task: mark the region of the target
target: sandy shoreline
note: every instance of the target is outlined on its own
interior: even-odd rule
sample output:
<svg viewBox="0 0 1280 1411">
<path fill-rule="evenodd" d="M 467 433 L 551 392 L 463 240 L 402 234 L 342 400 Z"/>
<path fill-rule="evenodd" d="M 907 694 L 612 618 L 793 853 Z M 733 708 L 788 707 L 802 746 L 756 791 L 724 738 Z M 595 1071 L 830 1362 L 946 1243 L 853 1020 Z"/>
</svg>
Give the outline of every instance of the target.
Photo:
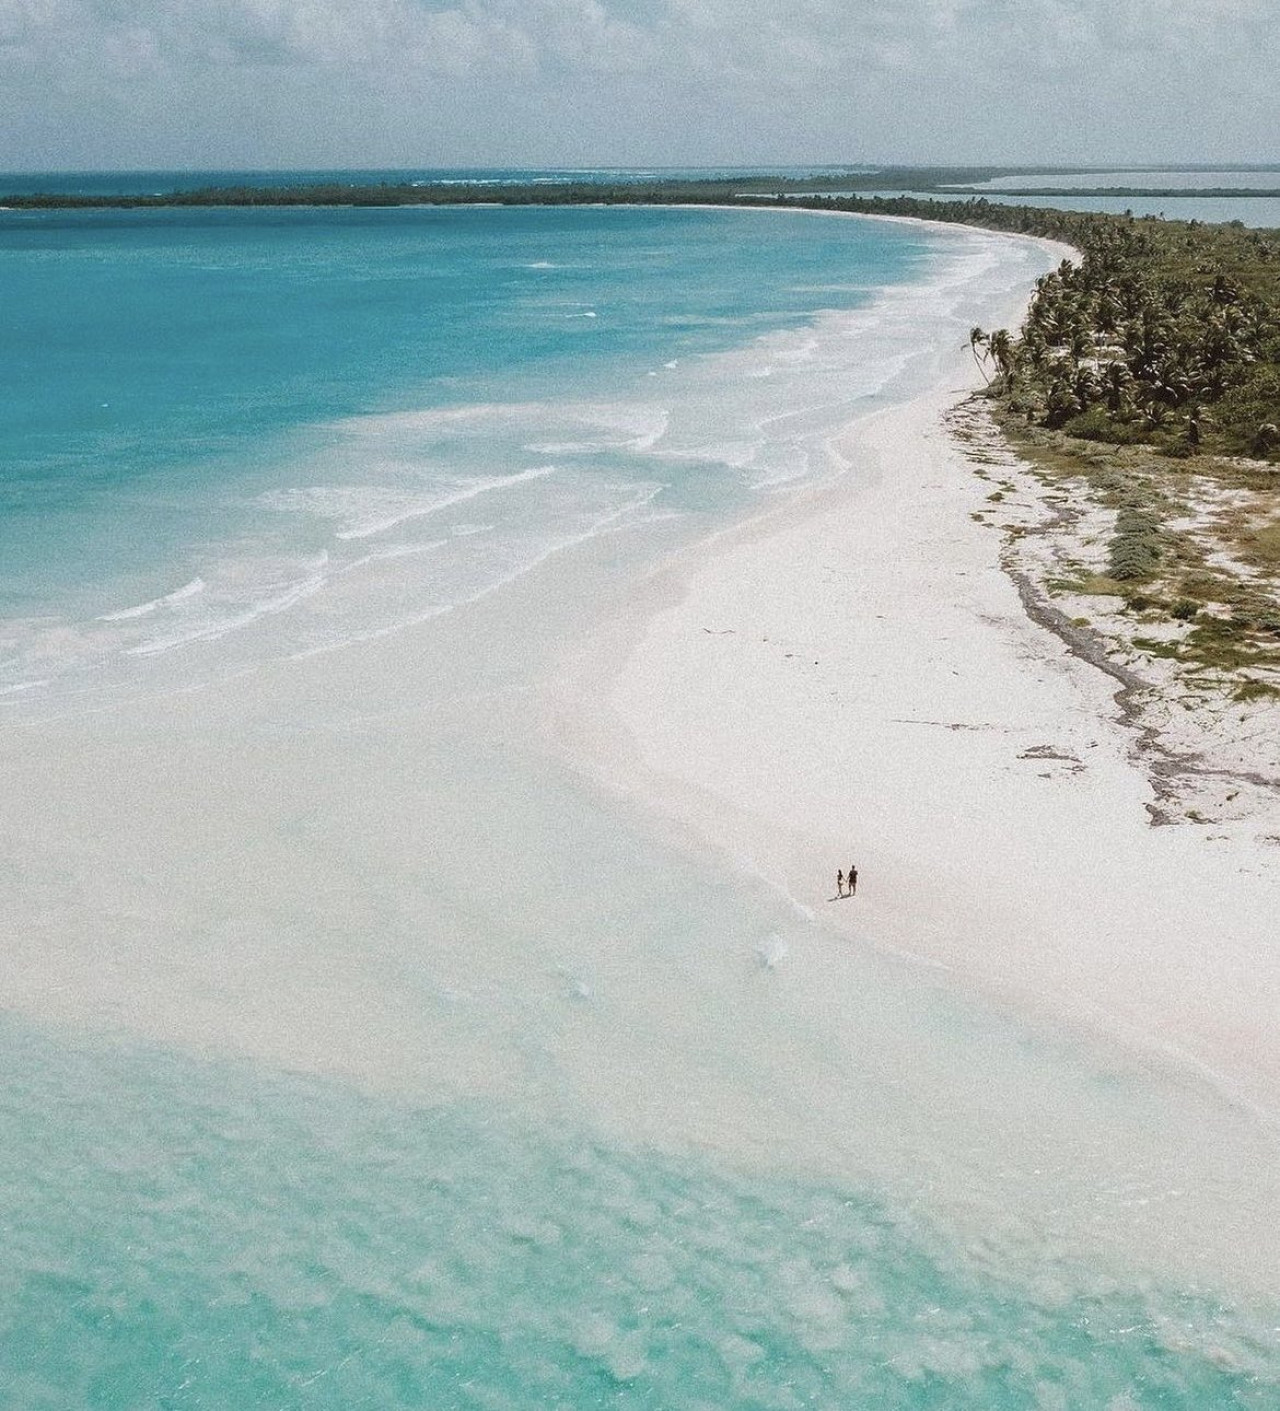
<svg viewBox="0 0 1280 1411">
<path fill-rule="evenodd" d="M 633 620 L 577 663 L 578 691 L 590 704 L 574 709 L 572 680 L 555 694 L 556 730 L 604 782 L 640 798 L 849 938 L 947 968 L 956 981 L 1206 1078 L 1230 1099 L 1273 1121 L 1280 1116 L 1280 960 L 1273 940 L 1280 893 L 1274 850 L 1251 829 L 1150 827 L 1151 790 L 1114 700 L 1116 684 L 1029 620 L 999 562 L 999 537 L 978 521 L 987 489 L 942 425 L 968 381 L 959 369 L 950 387 L 847 428 L 840 451 L 859 472 L 720 537 L 651 582 Z M 855 860 L 862 876 L 858 899 L 831 905 L 837 868 Z"/>
<path fill-rule="evenodd" d="M 1269 1226 L 1278 1172 L 1269 1135 L 1247 1112 L 1274 1106 L 1280 1050 L 1269 1027 L 1280 987 L 1267 924 L 1279 898 L 1268 856 L 1245 840 L 1147 826 L 1149 789 L 1115 714 L 1114 685 L 1029 621 L 999 563 L 1000 533 L 973 520 L 987 493 L 940 420 L 976 376 L 965 347 L 931 349 L 947 376 L 936 392 L 847 426 L 827 446 L 853 473 L 774 497 L 768 512 L 673 554 L 661 568 L 641 542 L 601 535 L 459 611 L 377 638 L 111 710 L 0 733 L 6 788 L 0 819 L 12 892 L 1 927 L 0 982 L 9 1009 L 39 1022 L 331 1078 L 419 1103 L 482 1102 L 652 1147 L 891 1196 L 960 1232 L 996 1267 L 1080 1258 L 1126 1272 L 1153 1264 L 1186 1287 L 1203 1277 L 1270 1293 L 1276 1252 Z M 1125 1050 L 1132 1066 L 1106 1071 L 1055 1039 L 1064 1026 Z M 832 902 L 836 867 L 861 868 L 859 898 Z M 1183 1075 L 1211 1076 L 1183 1101 Z"/>
</svg>

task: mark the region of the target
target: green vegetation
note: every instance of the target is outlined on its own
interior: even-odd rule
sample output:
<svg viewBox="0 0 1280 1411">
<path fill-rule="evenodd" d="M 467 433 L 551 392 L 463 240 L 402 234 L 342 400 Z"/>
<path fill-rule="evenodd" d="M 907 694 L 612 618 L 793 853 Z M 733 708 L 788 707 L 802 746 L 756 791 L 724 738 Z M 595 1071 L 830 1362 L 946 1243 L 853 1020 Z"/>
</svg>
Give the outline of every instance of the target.
<svg viewBox="0 0 1280 1411">
<path fill-rule="evenodd" d="M 1116 517 L 1115 534 L 1110 545 L 1108 569 L 1111 578 L 1122 583 L 1150 577 L 1160 562 L 1162 553 L 1160 521 L 1149 509 L 1134 507 L 1123 507 Z"/>
<path fill-rule="evenodd" d="M 984 347 L 1000 393 L 1026 418 L 1079 439 L 1124 444 L 1149 444 L 1169 456 L 1192 456 L 1208 450 L 1275 460 L 1280 450 L 1280 233 L 1178 222 L 1136 221 L 1097 215 L 1071 239 L 1083 256 L 1040 280 L 1020 339 L 1003 330 L 987 335 L 975 330 L 977 346 Z"/>
<path fill-rule="evenodd" d="M 1133 648 L 1182 663 L 1192 677 L 1227 685 L 1239 701 L 1272 694 L 1274 684 L 1251 672 L 1280 679 L 1280 605 L 1276 592 L 1276 573 L 1280 566 L 1280 490 L 1275 469 L 1255 461 L 1205 455 L 1191 459 L 1166 457 L 1149 446 L 1103 445 L 1071 438 L 1062 432 L 1029 422 L 998 400 L 994 410 L 998 425 L 1019 454 L 1046 482 L 1066 489 L 1074 512 L 1095 504 L 1114 515 L 1100 571 L 1082 563 L 1069 564 L 1046 584 L 1050 593 L 1118 600 L 1133 628 Z M 1155 627 L 1173 635 L 1154 637 Z"/>
<path fill-rule="evenodd" d="M 1280 693 L 1280 234 L 1224 225 L 1026 212 L 1025 228 L 1069 242 L 1081 253 L 1039 281 L 1021 334 L 974 329 L 969 341 L 991 379 L 987 391 L 1005 435 L 1045 478 L 1065 486 L 1077 512 L 1091 503 L 1114 513 L 1103 566 L 1081 567 L 1074 581 L 1057 583 L 1058 591 L 1121 599 L 1135 630 L 1129 640 L 1136 651 L 1181 663 L 1189 680 L 1225 686 L 1240 703 Z"/>
</svg>

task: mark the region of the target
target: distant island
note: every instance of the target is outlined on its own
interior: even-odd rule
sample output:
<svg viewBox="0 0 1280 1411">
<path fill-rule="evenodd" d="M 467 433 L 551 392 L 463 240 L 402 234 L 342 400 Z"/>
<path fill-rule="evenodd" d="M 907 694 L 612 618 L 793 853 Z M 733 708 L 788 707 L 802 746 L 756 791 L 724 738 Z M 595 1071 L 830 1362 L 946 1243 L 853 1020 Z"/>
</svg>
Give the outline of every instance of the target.
<svg viewBox="0 0 1280 1411">
<path fill-rule="evenodd" d="M 1150 174 L 1209 172 L 1222 176 L 1237 172 L 1274 178 L 1267 186 L 1230 185 L 1190 188 L 1172 182 L 1167 185 L 1136 184 L 1122 180 L 1133 172 L 1106 168 L 999 166 L 896 166 L 819 168 L 807 173 L 744 170 L 703 175 L 599 173 L 557 174 L 554 179 L 522 181 L 503 176 L 440 180 L 391 179 L 368 180 L 382 173 L 352 173 L 347 180 L 251 182 L 152 192 L 97 192 L 82 194 L 14 188 L 0 203 L 13 208 L 151 207 L 221 205 L 368 205 L 467 204 L 480 198 L 505 204 L 571 204 L 604 200 L 653 204 L 695 198 L 713 202 L 754 197 L 858 196 L 879 198 L 880 192 L 981 201 L 983 185 L 999 181 L 1010 183 L 989 195 L 1036 197 L 1184 197 L 1241 198 L 1280 197 L 1280 167 L 1153 168 Z M 1097 176 L 1092 186 L 1077 186 L 1056 178 Z M 0 188 L 9 179 L 0 174 Z"/>
</svg>

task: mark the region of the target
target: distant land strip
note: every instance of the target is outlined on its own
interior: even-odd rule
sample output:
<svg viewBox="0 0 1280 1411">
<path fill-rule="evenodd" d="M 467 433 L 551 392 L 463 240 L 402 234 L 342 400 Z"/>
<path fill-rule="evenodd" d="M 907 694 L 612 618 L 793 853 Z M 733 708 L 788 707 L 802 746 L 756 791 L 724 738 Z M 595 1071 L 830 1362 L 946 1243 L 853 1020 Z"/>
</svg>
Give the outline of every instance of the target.
<svg viewBox="0 0 1280 1411">
<path fill-rule="evenodd" d="M 873 176 L 794 178 L 744 177 L 665 181 L 650 183 L 585 180 L 580 182 L 511 184 L 480 180 L 474 182 L 353 184 L 344 182 L 282 186 L 216 186 L 151 193 L 109 193 L 15 192 L 0 196 L 0 206 L 13 210 L 150 209 L 204 207 L 355 207 L 492 204 L 553 206 L 602 203 L 636 205 L 688 203 L 728 204 L 763 198 L 805 205 L 838 202 L 838 208 L 857 212 L 919 215 L 931 219 L 1010 227 L 989 217 L 991 210 L 1010 209 L 1007 197 L 1264 199 L 1280 197 L 1280 184 L 1273 188 L 1031 187 L 984 193 L 958 188 L 954 173 L 946 184 L 917 174 L 881 172 Z M 913 194 L 880 195 L 875 192 L 905 189 Z"/>
<path fill-rule="evenodd" d="M 1212 199 L 1253 198 L 1280 198 L 1280 186 L 1269 188 L 1214 187 L 1210 188 L 1164 187 L 1058 187 L 1034 187 L 1002 188 L 985 193 L 1005 197 L 1163 198 Z M 961 191 L 949 186 L 931 188 L 947 195 L 961 195 Z"/>
</svg>

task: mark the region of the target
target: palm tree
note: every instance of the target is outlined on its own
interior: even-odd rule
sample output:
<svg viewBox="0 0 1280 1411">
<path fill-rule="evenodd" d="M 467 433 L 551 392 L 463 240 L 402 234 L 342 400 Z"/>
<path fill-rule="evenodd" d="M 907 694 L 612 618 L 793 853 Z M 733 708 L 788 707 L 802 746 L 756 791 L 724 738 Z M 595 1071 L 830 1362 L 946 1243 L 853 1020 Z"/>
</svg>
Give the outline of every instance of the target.
<svg viewBox="0 0 1280 1411">
<path fill-rule="evenodd" d="M 975 326 L 970 330 L 969 345 L 976 364 L 989 385 L 990 379 L 985 370 L 986 354 L 980 355 L 978 349 L 988 343 L 988 336 L 980 326 Z"/>
<path fill-rule="evenodd" d="M 1075 393 L 1075 389 L 1072 383 L 1059 376 L 1055 377 L 1049 388 L 1046 404 L 1045 424 L 1052 428 L 1058 427 L 1082 410 L 1082 406 Z"/>
<path fill-rule="evenodd" d="M 1002 328 L 994 331 L 987 338 L 988 350 L 1006 386 L 1012 387 L 1014 362 L 1014 346 L 1012 337 L 1007 329 Z"/>
<path fill-rule="evenodd" d="M 1126 413 L 1131 405 L 1130 390 L 1133 379 L 1127 365 L 1121 360 L 1116 360 L 1107 364 L 1103 376 L 1103 384 L 1108 410 L 1114 416 Z"/>
</svg>

